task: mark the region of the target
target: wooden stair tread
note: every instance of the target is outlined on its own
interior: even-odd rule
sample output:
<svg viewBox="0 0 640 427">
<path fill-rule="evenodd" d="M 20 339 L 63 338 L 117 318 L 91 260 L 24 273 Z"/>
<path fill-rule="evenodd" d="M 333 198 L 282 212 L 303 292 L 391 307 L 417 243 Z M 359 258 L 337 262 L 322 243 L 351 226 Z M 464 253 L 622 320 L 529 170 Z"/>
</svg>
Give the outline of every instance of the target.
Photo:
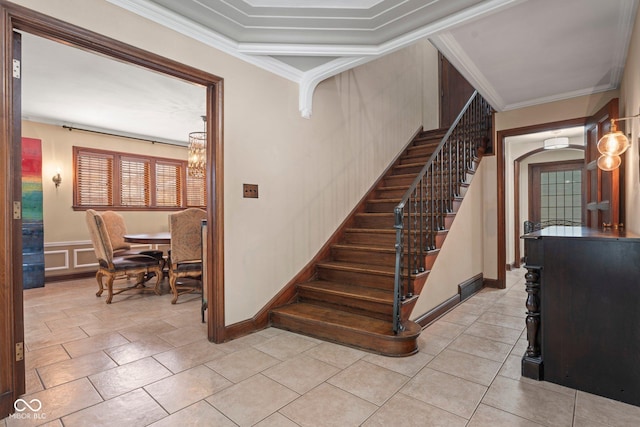
<svg viewBox="0 0 640 427">
<path fill-rule="evenodd" d="M 397 337 L 418 336 L 421 330 L 420 326 L 412 322 L 407 322 L 406 329 L 397 335 L 393 333 L 391 322 L 383 320 L 322 306 L 301 302 L 280 307 L 273 310 L 273 312 L 283 315 L 291 316 L 311 322 L 319 322 L 346 330 L 357 331 L 370 335 L 377 335 L 389 337 Z"/>
<path fill-rule="evenodd" d="M 368 264 L 357 263 L 328 260 L 317 263 L 319 267 L 334 269 L 343 271 L 362 272 L 373 274 L 389 276 L 394 277 L 395 273 L 395 268 L 391 266 L 384 266 Z"/>
<path fill-rule="evenodd" d="M 355 298 L 380 303 L 393 305 L 393 294 L 392 292 L 379 289 L 356 285 L 336 282 L 323 280 L 317 280 L 304 283 L 298 285 L 300 288 L 316 290 L 337 295 L 342 295 L 346 297 Z"/>
<path fill-rule="evenodd" d="M 328 260 L 317 263 L 318 267 L 342 271 L 371 274 L 380 276 L 395 277 L 395 266 L 387 266 L 375 264 L 368 264 Z M 411 277 L 418 277 L 428 273 L 431 271 L 426 270 L 415 274 L 411 274 Z"/>
<path fill-rule="evenodd" d="M 349 227 L 351 228 L 346 228 L 345 232 L 358 233 L 371 233 L 390 234 L 394 234 L 395 236 L 396 230 L 393 228 L 367 228 L 353 227 Z"/>
<path fill-rule="evenodd" d="M 395 248 L 387 246 L 368 245 L 360 244 L 338 243 L 331 246 L 333 248 L 355 250 L 372 252 L 387 253 L 391 253 L 395 254 L 396 251 Z"/>
</svg>

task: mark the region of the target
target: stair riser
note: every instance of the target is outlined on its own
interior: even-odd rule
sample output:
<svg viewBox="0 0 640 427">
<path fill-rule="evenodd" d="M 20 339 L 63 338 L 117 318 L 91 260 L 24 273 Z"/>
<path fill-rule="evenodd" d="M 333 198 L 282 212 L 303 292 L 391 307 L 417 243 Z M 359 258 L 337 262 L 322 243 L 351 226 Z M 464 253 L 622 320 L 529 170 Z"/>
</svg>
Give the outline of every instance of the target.
<svg viewBox="0 0 640 427">
<path fill-rule="evenodd" d="M 424 165 L 429 159 L 431 155 L 431 153 L 425 154 L 416 153 L 416 154 L 407 155 L 402 157 L 398 160 L 399 165 L 414 163 L 420 163 Z"/>
<path fill-rule="evenodd" d="M 414 354 L 418 351 L 417 340 L 418 336 L 411 336 L 404 338 L 400 338 L 397 336 L 382 336 L 361 331 L 346 330 L 345 328 L 340 328 L 330 324 L 324 324 L 307 321 L 294 316 L 286 316 L 276 312 L 272 312 L 271 319 L 272 326 L 330 341 L 367 350 L 374 353 L 390 356 L 408 356 Z"/>
<path fill-rule="evenodd" d="M 393 290 L 394 282 L 393 276 L 383 276 L 376 274 L 352 271 L 347 271 L 325 268 L 322 266 L 318 266 L 317 273 L 319 279 L 362 286 L 391 291 Z"/>
<path fill-rule="evenodd" d="M 392 187 L 407 186 L 407 189 L 413 182 L 417 174 L 416 175 L 404 176 L 394 176 L 392 175 L 384 178 L 384 187 Z"/>
<path fill-rule="evenodd" d="M 395 221 L 394 215 L 390 214 L 384 215 L 368 216 L 359 215 L 356 218 L 355 226 L 360 228 L 375 229 L 389 229 L 394 227 Z M 447 224 L 450 225 L 442 215 L 437 215 L 435 219 L 434 223 L 438 229 L 447 228 Z M 406 229 L 415 225 L 412 220 L 409 224 L 407 216 L 405 217 L 404 224 L 405 229 Z"/>
<path fill-rule="evenodd" d="M 406 187 L 405 191 L 399 196 L 400 198 L 413 183 L 418 175 L 417 173 L 408 173 L 407 175 L 401 174 L 389 175 L 383 179 L 383 187 Z M 436 175 L 427 177 L 427 183 L 443 187 L 448 190 L 450 186 L 454 193 L 459 185 L 457 180 L 449 181 L 448 178 L 442 180 L 440 175 Z"/>
<path fill-rule="evenodd" d="M 376 197 L 380 199 L 398 199 L 403 197 L 409 187 L 409 185 L 398 188 L 400 189 L 378 190 L 376 193 Z"/>
<path fill-rule="evenodd" d="M 384 216 L 362 216 L 360 215 L 356 217 L 356 227 L 374 229 L 389 229 L 394 227 L 394 218 L 393 214 L 389 214 Z"/>
<path fill-rule="evenodd" d="M 366 245 L 395 248 L 396 239 L 395 234 L 391 233 L 387 234 L 378 234 L 374 232 L 356 232 L 358 233 L 347 232 L 345 235 L 345 243 L 362 245 Z M 435 237 L 436 248 L 441 248 L 443 242 L 446 234 L 445 232 L 438 232 Z"/>
<path fill-rule="evenodd" d="M 351 244 L 356 244 L 365 245 L 394 247 L 396 239 L 395 233 L 387 233 L 383 234 L 374 232 L 345 232 L 345 242 Z"/>
<path fill-rule="evenodd" d="M 299 288 L 299 301 L 320 305 L 331 308 L 348 311 L 354 313 L 392 322 L 393 314 L 393 304 L 387 304 L 377 303 L 360 299 L 327 293 L 324 293 L 319 290 L 314 290 Z"/>
<path fill-rule="evenodd" d="M 382 202 L 368 203 L 366 207 L 366 212 L 371 213 L 390 213 L 394 212 L 395 208 L 399 203 L 397 200 L 392 202 Z M 428 208 L 434 207 L 437 211 L 444 211 L 448 207 L 452 208 L 453 212 L 457 211 L 460 205 L 461 201 L 459 200 L 454 200 L 447 203 L 440 200 L 436 200 L 432 206 L 429 200 L 428 202 Z"/>
<path fill-rule="evenodd" d="M 349 262 L 363 264 L 368 264 L 386 266 L 395 266 L 396 254 L 393 252 L 386 253 L 354 249 L 344 248 L 332 248 L 332 257 L 337 261 Z M 408 256 L 404 255 L 403 260 L 403 264 L 407 266 Z"/>
<path fill-rule="evenodd" d="M 444 134 L 442 135 L 423 137 L 419 137 L 414 140 L 413 145 L 414 146 L 427 146 L 431 147 L 435 149 L 439 144 L 444 136 Z"/>
<path fill-rule="evenodd" d="M 424 164 L 419 164 L 413 163 L 411 164 L 402 164 L 394 167 L 393 170 L 393 175 L 410 174 L 416 174 L 420 172 L 424 166 Z"/>
</svg>

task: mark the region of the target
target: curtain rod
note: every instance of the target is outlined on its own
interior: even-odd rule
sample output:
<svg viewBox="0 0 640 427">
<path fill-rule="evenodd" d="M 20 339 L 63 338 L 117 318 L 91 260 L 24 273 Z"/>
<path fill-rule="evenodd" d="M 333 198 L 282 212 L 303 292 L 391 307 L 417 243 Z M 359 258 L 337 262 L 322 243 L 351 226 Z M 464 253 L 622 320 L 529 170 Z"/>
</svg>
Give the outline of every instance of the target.
<svg viewBox="0 0 640 427">
<path fill-rule="evenodd" d="M 75 127 L 67 125 L 62 125 L 63 128 L 71 131 L 75 130 L 93 133 L 122 138 L 138 140 L 152 143 L 153 144 L 161 144 L 177 146 L 186 147 L 186 145 L 181 144 L 155 140 L 138 137 L 122 135 L 108 132 Z"/>
</svg>

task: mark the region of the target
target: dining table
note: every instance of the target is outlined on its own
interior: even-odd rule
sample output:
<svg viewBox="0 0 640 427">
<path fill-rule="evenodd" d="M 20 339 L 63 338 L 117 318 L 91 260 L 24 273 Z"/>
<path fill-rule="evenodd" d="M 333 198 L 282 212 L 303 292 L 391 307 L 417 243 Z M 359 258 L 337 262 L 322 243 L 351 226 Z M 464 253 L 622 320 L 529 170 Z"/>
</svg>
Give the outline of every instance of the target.
<svg viewBox="0 0 640 427">
<path fill-rule="evenodd" d="M 123 239 L 127 242 L 131 243 L 152 244 L 171 244 L 171 236 L 169 231 L 163 231 L 161 232 L 150 233 L 132 234 L 125 234 Z"/>
</svg>

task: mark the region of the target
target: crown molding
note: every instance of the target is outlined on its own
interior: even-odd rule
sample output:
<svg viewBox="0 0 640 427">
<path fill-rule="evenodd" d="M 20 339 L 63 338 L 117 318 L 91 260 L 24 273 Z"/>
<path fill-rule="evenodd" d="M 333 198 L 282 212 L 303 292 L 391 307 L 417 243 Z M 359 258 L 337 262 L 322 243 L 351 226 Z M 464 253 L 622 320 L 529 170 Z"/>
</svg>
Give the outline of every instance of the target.
<svg viewBox="0 0 640 427">
<path fill-rule="evenodd" d="M 113 4 L 224 52 L 237 58 L 299 84 L 299 109 L 302 116 L 306 118 L 311 117 L 313 92 L 321 81 L 377 58 L 408 46 L 424 38 L 430 37 L 482 15 L 495 12 L 503 8 L 527 0 L 492 0 L 481 3 L 376 46 L 279 43 L 238 43 L 212 30 L 180 16 L 147 0 L 106 0 Z M 335 56 L 342 57 L 304 72 L 296 68 L 270 57 L 270 55 L 291 56 Z M 466 68 L 476 68 L 467 60 Z M 491 91 L 487 89 L 483 95 Z"/>
<path fill-rule="evenodd" d="M 607 91 L 617 89 L 617 85 L 613 84 L 605 84 L 592 88 L 562 93 L 551 96 L 543 97 L 529 100 L 525 102 L 509 104 L 505 105 L 501 111 L 505 111 L 518 109 L 553 102 L 584 96 L 592 95 L 596 93 L 606 92 Z"/>
<path fill-rule="evenodd" d="M 238 43 L 218 33 L 156 5 L 146 0 L 107 0 L 108 2 L 196 40 L 246 62 L 266 70 L 286 79 L 296 82 L 300 81 L 303 73 L 299 70 L 280 61 L 264 56 L 251 56 L 240 52 Z"/>
<path fill-rule="evenodd" d="M 489 103 L 496 111 L 502 111 L 505 107 L 505 102 L 485 77 L 450 33 L 442 33 L 430 38 L 432 43 L 454 66 L 465 78 Z"/>
</svg>

